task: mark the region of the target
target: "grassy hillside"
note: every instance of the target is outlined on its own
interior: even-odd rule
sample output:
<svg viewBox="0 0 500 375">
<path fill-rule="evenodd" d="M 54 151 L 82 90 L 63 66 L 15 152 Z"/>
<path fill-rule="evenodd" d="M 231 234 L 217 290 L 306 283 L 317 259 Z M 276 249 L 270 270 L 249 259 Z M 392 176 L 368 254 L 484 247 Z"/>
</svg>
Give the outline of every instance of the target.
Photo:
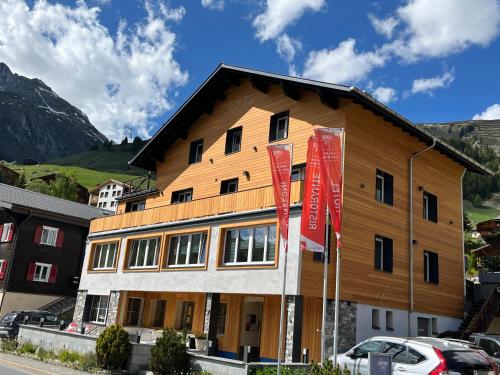
<svg viewBox="0 0 500 375">
<path fill-rule="evenodd" d="M 55 160 L 51 160 L 49 164 L 60 166 L 70 166 L 96 170 L 97 171 L 101 171 L 131 175 L 145 175 L 147 172 L 142 169 L 128 166 L 128 161 L 133 157 L 133 153 L 124 151 L 114 150 L 110 151 L 106 150 L 98 150 L 96 151 L 90 151 L 73 155 L 63 158 Z"/>
<path fill-rule="evenodd" d="M 464 200 L 464 206 L 465 210 L 470 216 L 474 224 L 500 216 L 500 210 L 490 207 L 474 207 L 470 201 Z"/>
<path fill-rule="evenodd" d="M 19 173 L 24 173 L 28 179 L 45 175 L 55 172 L 75 175 L 78 183 L 90 189 L 103 182 L 109 179 L 115 179 L 121 181 L 129 180 L 138 176 L 122 173 L 104 172 L 81 167 L 69 166 L 62 166 L 51 164 L 29 165 L 25 165 L 7 164 L 9 168 L 13 169 Z"/>
</svg>

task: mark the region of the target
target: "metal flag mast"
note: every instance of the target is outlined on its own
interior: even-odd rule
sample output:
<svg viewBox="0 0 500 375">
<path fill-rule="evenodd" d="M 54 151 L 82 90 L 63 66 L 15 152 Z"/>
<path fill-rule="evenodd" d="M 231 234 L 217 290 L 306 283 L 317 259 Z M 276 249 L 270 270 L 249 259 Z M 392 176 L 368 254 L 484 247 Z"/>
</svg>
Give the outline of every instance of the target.
<svg viewBox="0 0 500 375">
<path fill-rule="evenodd" d="M 323 284 L 323 293 L 322 316 L 321 343 L 321 363 L 324 364 L 325 363 L 326 343 L 326 322 L 327 296 L 328 274 L 328 269 L 329 247 L 329 239 L 330 235 L 329 224 L 329 210 L 327 207 L 326 211 L 325 228 L 325 240 L 324 261 Z"/>
<path fill-rule="evenodd" d="M 285 304 L 286 282 L 287 261 L 288 247 L 288 237 L 286 240 L 286 244 L 284 258 L 283 281 L 281 298 L 280 315 L 279 335 L 278 342 L 278 356 L 277 375 L 281 375 L 281 363 L 283 340 L 283 334 L 284 314 Z M 290 171 L 291 171 L 293 156 L 293 143 L 289 144 L 290 150 Z M 291 191 L 289 191 L 288 202 L 288 206 L 290 206 L 290 196 Z"/>
</svg>

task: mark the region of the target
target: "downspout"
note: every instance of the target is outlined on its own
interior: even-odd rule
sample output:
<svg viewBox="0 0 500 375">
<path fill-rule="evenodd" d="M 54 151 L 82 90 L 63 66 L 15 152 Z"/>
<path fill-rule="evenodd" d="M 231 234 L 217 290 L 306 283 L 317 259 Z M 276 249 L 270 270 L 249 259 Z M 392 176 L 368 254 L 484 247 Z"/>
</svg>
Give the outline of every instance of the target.
<svg viewBox="0 0 500 375">
<path fill-rule="evenodd" d="M 420 156 L 425 152 L 435 147 L 436 143 L 436 139 L 434 137 L 432 145 L 416 153 L 410 158 L 409 163 L 409 245 L 409 289 L 410 309 L 408 313 L 408 336 L 411 337 L 411 323 L 412 315 L 414 308 L 414 298 L 413 263 L 413 162 L 416 158 Z"/>
<path fill-rule="evenodd" d="M 18 241 L 21 231 L 24 225 L 33 215 L 32 211 L 30 210 L 28 216 L 20 223 L 18 228 L 15 228 L 15 236 L 11 258 L 8 267 L 7 277 L 5 281 L 4 294 L 3 298 L 0 302 L 0 311 L 1 311 L 5 297 L 5 293 L 7 292 L 9 284 L 12 268 L 14 264 L 14 260 L 16 249 L 17 249 Z"/>
</svg>

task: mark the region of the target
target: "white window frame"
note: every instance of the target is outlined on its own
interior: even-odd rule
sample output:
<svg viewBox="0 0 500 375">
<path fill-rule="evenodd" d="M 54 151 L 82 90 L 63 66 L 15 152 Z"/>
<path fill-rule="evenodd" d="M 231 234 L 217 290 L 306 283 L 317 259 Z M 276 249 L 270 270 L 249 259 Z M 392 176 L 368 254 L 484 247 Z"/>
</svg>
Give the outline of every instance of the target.
<svg viewBox="0 0 500 375">
<path fill-rule="evenodd" d="M 9 235 L 11 230 L 12 230 L 12 223 L 4 223 L 3 225 L 3 229 L 2 234 L 0 240 L 0 242 L 8 242 Z"/>
<path fill-rule="evenodd" d="M 178 203 L 183 203 L 188 202 L 192 200 L 192 191 L 187 191 L 187 190 L 178 193 Z M 189 200 L 187 200 L 187 197 L 189 197 Z"/>
<path fill-rule="evenodd" d="M 136 239 L 132 240 L 132 241 L 128 257 L 128 269 L 137 269 L 158 268 L 158 259 L 160 247 L 161 237 L 151 237 L 153 238 Z M 131 265 L 132 248 L 135 242 L 139 242 L 141 241 L 147 241 L 147 245 L 144 257 L 143 264 L 141 265 Z M 150 249 L 150 241 L 155 240 L 153 239 L 157 239 L 155 252 L 153 265 L 145 265 L 146 260 L 148 257 Z M 136 254 L 137 263 L 139 252 L 139 248 Z"/>
<path fill-rule="evenodd" d="M 379 181 L 380 179 L 381 183 L 380 198 L 378 195 L 377 185 L 376 188 L 376 192 L 377 198 L 376 196 L 378 202 L 384 203 L 384 199 L 385 183 L 385 178 L 383 174 L 381 171 L 377 171 L 376 176 L 376 180 Z"/>
<path fill-rule="evenodd" d="M 115 268 L 116 259 L 118 244 L 118 242 L 109 242 L 107 243 L 100 243 L 95 245 L 94 255 L 92 265 L 92 270 L 111 270 Z M 107 265 L 109 260 L 110 250 L 111 245 L 115 245 L 113 256 L 113 262 L 111 267 L 106 266 L 102 267 L 99 266 L 104 251 L 106 253 L 105 257 L 104 264 Z M 96 261 L 96 257 L 98 257 L 97 268 L 95 265 Z M 106 246 L 106 249 L 103 251 L 104 246 Z"/>
<path fill-rule="evenodd" d="M 40 244 L 44 245 L 51 246 L 55 247 L 56 246 L 59 229 L 57 228 L 47 226 L 43 226 L 42 228 L 42 232 L 40 240 Z M 54 239 L 53 243 L 49 243 L 47 240 L 49 239 L 49 235 L 48 234 L 45 243 L 44 240 L 44 232 L 46 231 L 50 233 L 51 232 L 55 232 Z"/>
<path fill-rule="evenodd" d="M 36 262 L 35 264 L 35 268 L 33 276 L 33 281 L 37 282 L 41 282 L 48 283 L 50 277 L 51 267 L 52 269 L 52 264 L 40 263 Z M 47 268 L 46 277 L 44 278 L 37 277 L 37 272 L 36 272 L 38 267 L 43 268 Z M 40 272 L 40 276 L 42 273 L 43 272 Z"/>
<path fill-rule="evenodd" d="M 169 241 L 169 245 L 167 254 L 165 268 L 193 267 L 197 267 L 204 266 L 206 261 L 206 250 L 208 239 L 208 232 L 197 232 L 195 233 L 175 235 L 170 237 Z M 197 235 L 201 235 L 198 250 L 198 258 L 197 263 L 190 264 L 189 261 L 191 253 L 192 247 L 192 239 L 193 235 Z M 188 236 L 188 247 L 186 257 L 186 262 L 183 264 L 179 264 L 178 261 L 180 248 L 181 238 L 187 236 Z M 175 264 L 171 265 L 168 264 L 171 247 L 172 239 L 174 238 L 178 238 L 176 251 Z M 200 261 L 200 257 L 202 253 L 203 236 L 205 239 L 205 243 L 204 258 L 203 262 Z"/>
<path fill-rule="evenodd" d="M 269 224 L 271 225 L 266 225 L 250 227 L 232 228 L 228 228 L 224 233 L 224 250 L 222 258 L 222 265 L 227 266 L 263 265 L 274 265 L 276 261 L 276 257 L 280 249 L 277 247 L 278 237 L 278 232 L 275 224 Z M 254 239 L 255 229 L 260 229 L 262 228 L 266 228 L 266 232 L 264 238 L 264 246 L 263 261 L 252 261 Z M 238 262 L 239 238 L 240 237 L 239 232 L 242 230 L 250 230 L 251 232 L 249 238 L 248 253 L 246 262 Z M 238 231 L 238 234 L 236 238 L 234 261 L 230 262 L 226 262 L 225 259 L 227 240 L 227 234 L 232 231 Z M 276 228 L 275 247 L 274 260 L 270 261 L 266 261 L 268 252 L 268 246 L 269 228 L 274 226 Z"/>
<path fill-rule="evenodd" d="M 276 120 L 276 140 L 279 140 L 286 139 L 288 136 L 289 116 L 290 115 L 283 115 Z M 284 121 L 283 129 L 280 130 L 280 126 Z M 284 132 L 283 136 L 280 136 L 280 131 Z"/>
<path fill-rule="evenodd" d="M 93 311 L 96 310 L 95 318 L 97 318 L 93 320 L 89 321 L 96 324 L 105 324 L 107 319 L 107 315 L 109 306 L 109 296 L 105 295 L 93 295 L 92 298 L 92 302 L 90 312 L 90 316 L 94 315 L 93 314 Z M 107 300 L 106 303 L 106 307 L 101 307 L 101 303 L 104 298 Z M 104 319 L 99 319 L 102 315 L 101 316 L 101 311 L 105 312 L 103 313 Z M 96 302 L 97 299 L 97 304 Z"/>
</svg>

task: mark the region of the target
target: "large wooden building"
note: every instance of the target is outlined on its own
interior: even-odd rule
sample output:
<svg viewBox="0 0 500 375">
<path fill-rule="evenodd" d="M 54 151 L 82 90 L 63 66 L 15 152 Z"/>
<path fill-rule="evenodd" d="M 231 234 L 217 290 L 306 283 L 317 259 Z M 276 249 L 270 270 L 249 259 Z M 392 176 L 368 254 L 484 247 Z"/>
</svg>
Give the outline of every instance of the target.
<svg viewBox="0 0 500 375">
<path fill-rule="evenodd" d="M 207 333 L 210 339 L 217 339 L 217 356 L 240 358 L 243 346 L 252 346 L 252 353 L 262 361 L 277 359 L 283 249 L 280 243 L 266 146 L 272 143 L 293 143 L 292 200 L 286 292 L 287 296 L 286 361 L 299 361 L 302 348 L 309 348 L 311 359 L 319 361 L 322 293 L 322 258 L 299 250 L 301 204 L 308 137 L 319 127 L 345 128 L 345 162 L 340 344 L 341 350 L 371 335 L 429 335 L 457 327 L 463 318 L 464 296 L 464 265 L 462 233 L 462 178 L 465 170 L 486 175 L 488 170 L 427 133 L 358 89 L 354 88 L 221 65 L 212 74 L 131 161 L 132 165 L 156 172 L 158 189 L 120 201 L 117 215 L 92 221 L 75 316 L 76 323 L 91 322 L 95 328 L 119 321 L 130 330 L 169 327 Z M 334 298 L 335 262 L 333 256 L 330 263 L 328 297 Z M 330 299 L 327 325 L 333 325 L 333 307 Z"/>
</svg>

